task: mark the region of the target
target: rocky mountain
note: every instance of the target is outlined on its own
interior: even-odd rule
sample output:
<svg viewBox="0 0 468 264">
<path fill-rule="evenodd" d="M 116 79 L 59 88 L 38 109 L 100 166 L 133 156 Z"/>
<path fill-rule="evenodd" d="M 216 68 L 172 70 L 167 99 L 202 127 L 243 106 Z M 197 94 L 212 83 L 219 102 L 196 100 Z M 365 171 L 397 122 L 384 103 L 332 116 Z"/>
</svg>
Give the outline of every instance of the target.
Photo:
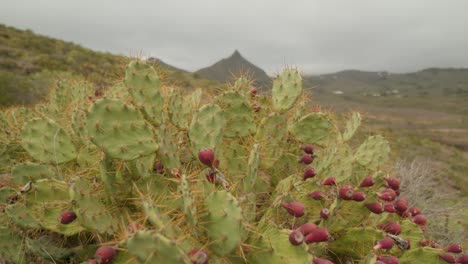
<svg viewBox="0 0 468 264">
<path fill-rule="evenodd" d="M 196 73 L 205 78 L 215 80 L 222 82 L 227 82 L 232 81 L 236 77 L 245 74 L 254 80 L 254 84 L 258 86 L 265 87 L 271 82 L 269 77 L 266 72 L 243 57 L 238 50 L 234 50 L 236 51 L 229 57 L 223 59 L 208 67 L 196 71 Z"/>
</svg>

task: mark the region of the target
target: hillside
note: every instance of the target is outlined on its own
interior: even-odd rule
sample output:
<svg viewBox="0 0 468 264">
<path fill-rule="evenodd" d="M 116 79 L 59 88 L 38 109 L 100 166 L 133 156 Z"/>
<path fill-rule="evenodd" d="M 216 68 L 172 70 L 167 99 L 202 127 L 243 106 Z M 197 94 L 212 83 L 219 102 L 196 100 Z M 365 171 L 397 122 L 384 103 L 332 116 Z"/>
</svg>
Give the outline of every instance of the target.
<svg viewBox="0 0 468 264">
<path fill-rule="evenodd" d="M 199 70 L 194 73 L 198 74 L 205 78 L 215 80 L 222 82 L 228 82 L 232 81 L 236 77 L 245 74 L 253 79 L 255 84 L 262 87 L 266 87 L 270 83 L 270 79 L 264 70 L 261 69 L 250 62 L 241 55 L 239 51 L 236 50 L 230 57 L 223 59 L 208 67 Z"/>
<path fill-rule="evenodd" d="M 422 109 L 444 111 L 455 113 L 464 114 L 468 114 L 468 105 L 465 103 L 468 98 L 468 69 L 442 69 L 433 68 L 411 73 L 397 74 L 393 74 L 386 72 L 367 72 L 352 70 L 323 75 L 313 76 L 306 76 L 304 79 L 305 86 L 311 88 L 315 95 L 327 101 L 334 102 L 333 96 L 338 100 L 343 100 L 356 103 L 390 107 L 399 106 L 422 108 Z M 437 98 L 442 100 L 433 101 Z"/>
<path fill-rule="evenodd" d="M 0 24 L 0 106 L 24 104 L 34 104 L 46 95 L 54 80 L 61 76 L 70 75 L 85 79 L 93 84 L 96 89 L 111 85 L 118 79 L 123 77 L 124 69 L 130 60 L 129 57 L 94 51 L 76 44 L 36 34 L 29 30 L 21 30 Z M 219 82 L 202 79 L 195 75 L 169 65 L 157 59 L 150 61 L 158 67 L 166 82 L 186 88 L 204 87 L 208 89 L 215 89 L 220 86 Z"/>
</svg>

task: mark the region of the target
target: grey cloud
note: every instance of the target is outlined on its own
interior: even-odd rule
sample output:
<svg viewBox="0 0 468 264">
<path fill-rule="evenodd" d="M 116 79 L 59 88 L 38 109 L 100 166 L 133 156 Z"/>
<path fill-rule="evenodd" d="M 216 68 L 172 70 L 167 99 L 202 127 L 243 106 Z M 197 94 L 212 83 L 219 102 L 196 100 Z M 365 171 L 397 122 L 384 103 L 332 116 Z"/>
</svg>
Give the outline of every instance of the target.
<svg viewBox="0 0 468 264">
<path fill-rule="evenodd" d="M 466 34 L 468 1 L 460 0 L 398 0 L 386 1 L 364 0 L 322 0 L 292 0 L 288 1 L 270 0 L 239 0 L 235 1 L 215 0 L 182 1 L 178 0 L 136 0 L 132 1 L 116 0 L 83 0 L 79 1 L 55 0 L 32 1 L 24 0 L 2 0 L 0 12 L 0 23 L 33 30 L 39 33 L 75 42 L 94 49 L 129 55 L 139 54 L 156 56 L 177 67 L 194 70 L 207 66 L 239 49 L 246 58 L 271 73 L 277 71 L 285 64 L 295 64 L 305 72 L 316 73 L 336 71 L 345 69 L 386 70 L 397 72 L 413 71 L 428 67 L 468 67 L 468 34 Z"/>
</svg>

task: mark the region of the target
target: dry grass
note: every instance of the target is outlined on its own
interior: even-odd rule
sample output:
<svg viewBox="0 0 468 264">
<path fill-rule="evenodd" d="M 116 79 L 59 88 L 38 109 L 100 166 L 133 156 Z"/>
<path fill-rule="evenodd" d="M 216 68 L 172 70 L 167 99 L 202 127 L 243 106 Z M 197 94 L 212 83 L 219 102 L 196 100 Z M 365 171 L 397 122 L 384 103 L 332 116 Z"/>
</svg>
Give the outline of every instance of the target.
<svg viewBox="0 0 468 264">
<path fill-rule="evenodd" d="M 398 161 L 394 166 L 394 172 L 396 177 L 400 179 L 401 185 L 401 197 L 405 197 L 408 200 L 409 206 L 415 206 L 421 208 L 424 215 L 428 217 L 427 233 L 437 242 L 443 245 L 451 243 L 462 243 L 467 240 L 468 236 L 465 232 L 467 223 L 466 222 L 468 212 L 467 207 L 467 199 L 460 197 L 459 193 L 441 188 L 438 179 L 442 178 L 433 161 L 426 159 L 416 159 L 411 162 L 405 161 Z"/>
</svg>

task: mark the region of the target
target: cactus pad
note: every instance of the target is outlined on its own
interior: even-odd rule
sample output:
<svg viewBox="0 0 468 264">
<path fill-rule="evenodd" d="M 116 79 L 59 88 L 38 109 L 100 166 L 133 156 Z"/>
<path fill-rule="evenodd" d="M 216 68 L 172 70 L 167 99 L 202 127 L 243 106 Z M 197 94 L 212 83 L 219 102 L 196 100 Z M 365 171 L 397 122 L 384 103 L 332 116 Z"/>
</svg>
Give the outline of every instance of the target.
<svg viewBox="0 0 468 264">
<path fill-rule="evenodd" d="M 58 164 L 70 161 L 76 158 L 76 150 L 69 135 L 64 130 L 59 127 L 55 121 L 48 119 L 34 119 L 26 123 L 21 133 L 21 144 L 33 158 L 39 161 L 47 163 L 56 163 Z"/>
<path fill-rule="evenodd" d="M 298 121 L 290 126 L 289 129 L 290 132 L 295 138 L 304 143 L 311 144 L 320 144 L 321 140 L 325 139 L 328 135 L 331 126 L 331 122 L 328 116 L 323 113 L 310 113 L 302 118 Z"/>
<path fill-rule="evenodd" d="M 224 128 L 225 124 L 225 119 L 221 109 L 218 105 L 214 104 L 209 104 L 201 107 L 193 116 L 189 131 L 190 145 L 192 153 L 197 158 L 199 150 L 206 148 L 216 149 L 217 145 L 221 142 L 222 138 L 222 132 Z"/>
<path fill-rule="evenodd" d="M 255 133 L 255 125 L 252 114 L 252 110 L 246 98 L 242 94 L 233 91 L 229 91 L 224 93 L 217 98 L 217 104 L 223 109 L 226 120 L 226 126 L 224 132 L 224 136 L 230 138 L 238 138 L 250 135 Z"/>
<path fill-rule="evenodd" d="M 106 154 L 113 158 L 125 160 L 132 160 L 155 152 L 158 146 L 154 139 L 154 133 L 150 125 L 146 123 L 138 111 L 131 106 L 126 105 L 119 101 L 108 99 L 99 100 L 90 108 L 87 120 L 87 129 L 93 143 L 102 148 Z"/>
<path fill-rule="evenodd" d="M 355 157 L 356 161 L 360 164 L 370 169 L 375 169 L 387 161 L 389 157 L 390 149 L 388 142 L 381 136 L 370 136 L 365 142 L 360 145 L 356 152 Z"/>
<path fill-rule="evenodd" d="M 361 117 L 360 113 L 356 112 L 354 112 L 351 117 L 346 124 L 346 127 L 344 132 L 343 133 L 342 137 L 343 141 L 347 141 L 351 139 L 359 127 L 361 123 Z"/>
<path fill-rule="evenodd" d="M 132 98 L 132 102 L 137 108 L 142 109 L 145 115 L 152 123 L 159 124 L 163 122 L 163 117 L 164 99 L 161 94 L 160 89 L 161 84 L 158 75 L 152 66 L 144 62 L 134 61 L 128 65 L 125 75 L 125 83 Z"/>
<path fill-rule="evenodd" d="M 217 255 L 222 256 L 227 255 L 239 246 L 241 242 L 242 220 L 242 213 L 237 200 L 229 193 L 225 191 L 217 191 L 205 198 L 204 204 L 208 212 L 208 213 L 204 220 L 206 223 L 205 227 L 207 231 L 207 235 L 211 242 L 210 247 Z"/>
<path fill-rule="evenodd" d="M 298 71 L 294 69 L 285 69 L 281 74 L 277 76 L 273 83 L 272 94 L 272 98 L 273 108 L 277 111 L 281 113 L 285 112 L 293 107 L 296 101 L 302 92 L 302 79 Z"/>
<path fill-rule="evenodd" d="M 185 255 L 181 249 L 177 245 L 177 243 L 158 233 L 154 233 L 149 231 L 139 231 L 130 238 L 128 239 L 127 244 L 128 252 L 136 257 L 137 263 L 164 263 L 170 264 L 189 263 Z"/>
</svg>

